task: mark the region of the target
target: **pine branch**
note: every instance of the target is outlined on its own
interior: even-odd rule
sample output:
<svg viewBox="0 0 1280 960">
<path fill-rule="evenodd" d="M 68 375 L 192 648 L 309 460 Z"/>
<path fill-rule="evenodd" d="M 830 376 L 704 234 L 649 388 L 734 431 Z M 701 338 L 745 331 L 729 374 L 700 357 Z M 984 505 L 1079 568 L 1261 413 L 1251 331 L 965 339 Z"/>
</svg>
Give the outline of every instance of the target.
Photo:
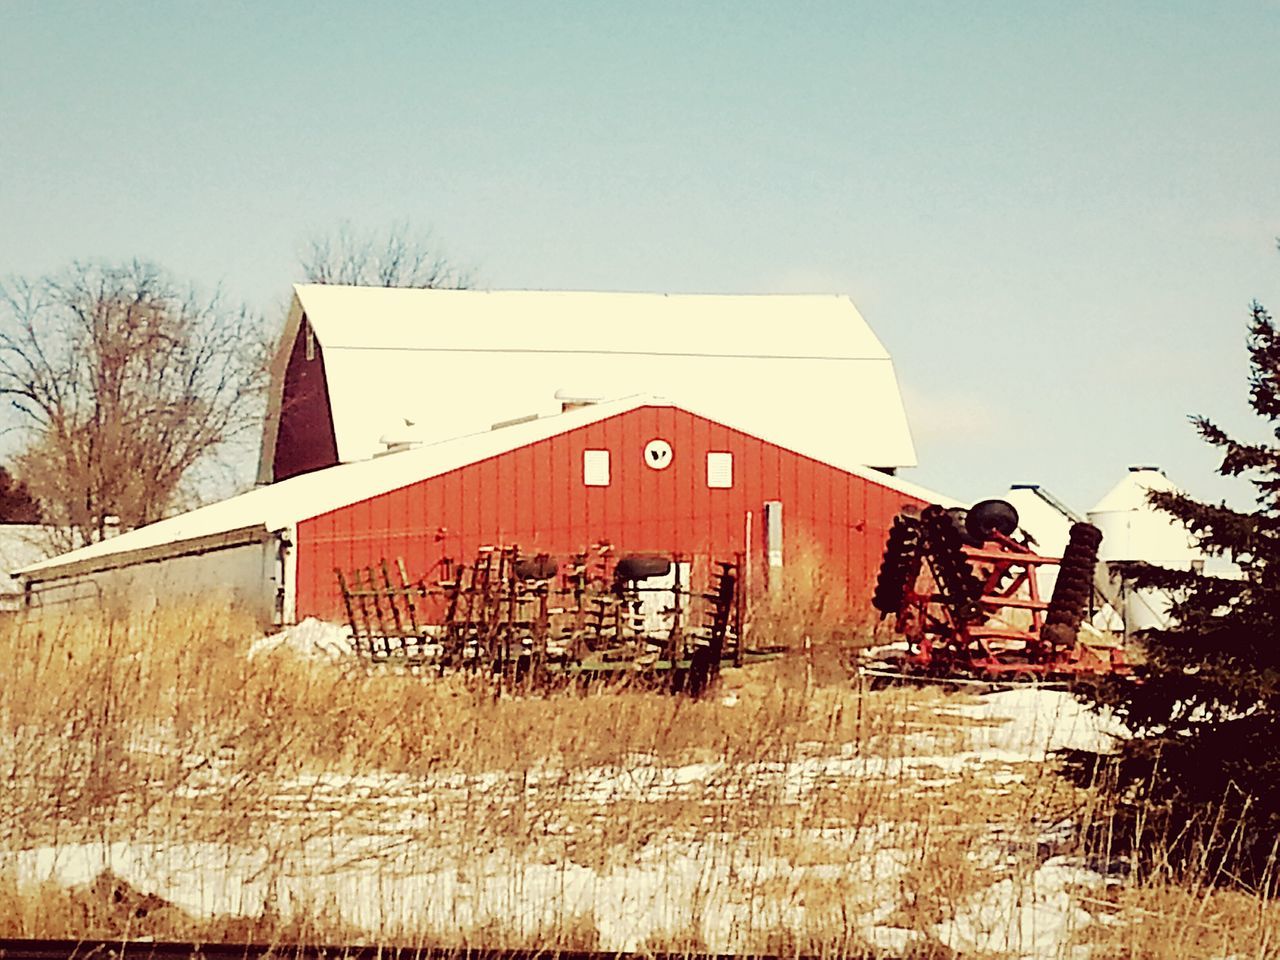
<svg viewBox="0 0 1280 960">
<path fill-rule="evenodd" d="M 1246 514 L 1228 507 L 1225 503 L 1214 505 L 1201 502 L 1181 492 L 1152 490 L 1148 495 L 1148 502 L 1181 522 L 1207 553 L 1230 554 L 1246 552 L 1255 539 L 1259 528 L 1259 518 L 1254 514 Z"/>
</svg>

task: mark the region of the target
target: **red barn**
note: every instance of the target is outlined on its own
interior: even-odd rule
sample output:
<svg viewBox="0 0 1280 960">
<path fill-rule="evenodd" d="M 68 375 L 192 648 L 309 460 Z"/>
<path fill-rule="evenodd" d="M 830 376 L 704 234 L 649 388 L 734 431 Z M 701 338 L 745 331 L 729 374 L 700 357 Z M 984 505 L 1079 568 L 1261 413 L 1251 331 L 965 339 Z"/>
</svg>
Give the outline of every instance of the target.
<svg viewBox="0 0 1280 960">
<path fill-rule="evenodd" d="M 888 525 L 901 508 L 943 498 L 861 464 L 813 456 L 667 401 L 648 396 L 595 404 L 470 435 L 308 472 L 20 570 L 31 605 L 118 596 L 171 597 L 220 591 L 256 612 L 264 624 L 312 616 L 338 620 L 340 601 L 334 571 L 402 557 L 411 575 L 425 574 L 444 556 L 467 561 L 481 544 L 519 544 L 523 551 L 565 556 L 606 540 L 619 551 L 680 552 L 697 562 L 745 553 L 751 571 L 765 571 L 810 556 L 834 574 L 837 596 L 850 620 L 864 620 Z"/>
</svg>

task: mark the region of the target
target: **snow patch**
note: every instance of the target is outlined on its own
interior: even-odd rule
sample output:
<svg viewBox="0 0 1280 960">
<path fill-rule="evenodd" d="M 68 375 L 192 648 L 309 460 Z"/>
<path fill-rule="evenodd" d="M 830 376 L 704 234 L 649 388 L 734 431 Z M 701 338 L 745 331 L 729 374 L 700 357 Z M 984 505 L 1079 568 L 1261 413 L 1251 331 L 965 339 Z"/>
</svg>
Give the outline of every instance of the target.
<svg viewBox="0 0 1280 960">
<path fill-rule="evenodd" d="M 1033 959 L 1071 957 L 1070 938 L 1091 922 L 1091 916 L 1077 904 L 1070 891 L 1074 887 L 1096 887 L 1105 882 L 1099 874 L 1073 865 L 1064 858 L 1052 858 L 1029 876 L 1001 880 L 961 904 L 952 918 L 937 925 L 934 933 L 943 944 L 959 952 L 995 953 Z"/>
<path fill-rule="evenodd" d="M 467 861 L 427 840 L 322 837 L 272 850 L 201 843 L 90 843 L 38 848 L 9 854 L 20 884 L 53 881 L 68 888 L 86 886 L 106 870 L 198 917 L 257 916 L 268 908 L 284 919 L 306 915 L 320 904 L 335 918 L 373 938 L 399 930 L 464 929 L 497 919 L 528 931 L 581 914 L 593 917 L 605 951 L 639 952 L 651 937 L 696 926 L 712 952 L 725 953 L 743 947 L 742 937 L 763 924 L 781 927 L 800 918 L 792 902 L 769 907 L 747 893 L 766 884 L 796 885 L 806 875 L 846 886 L 853 923 L 871 939 L 896 943 L 901 933 L 879 926 L 893 909 L 908 853 L 883 846 L 894 837 L 887 829 L 848 831 L 849 862 L 801 867 L 715 835 L 696 840 L 673 840 L 645 846 L 631 862 L 586 866 L 560 856 L 555 862 L 529 862 L 521 850 L 501 848 Z"/>
<path fill-rule="evenodd" d="M 306 618 L 298 624 L 288 627 L 280 632 L 257 640 L 249 648 L 248 657 L 252 659 L 261 655 L 278 651 L 286 651 L 306 660 L 335 662 L 351 658 L 355 653 L 350 628 L 329 623 L 313 618 Z"/>
<path fill-rule="evenodd" d="M 1103 753 L 1115 752 L 1117 741 L 1127 738 L 1128 734 L 1121 722 L 1107 711 L 1092 708 L 1078 701 L 1069 692 L 1035 687 L 1029 687 L 986 694 L 978 705 L 962 704 L 948 708 L 948 713 L 984 723 L 966 730 L 970 749 L 1007 761 L 1041 762 L 1050 752 L 1069 749 Z"/>
</svg>

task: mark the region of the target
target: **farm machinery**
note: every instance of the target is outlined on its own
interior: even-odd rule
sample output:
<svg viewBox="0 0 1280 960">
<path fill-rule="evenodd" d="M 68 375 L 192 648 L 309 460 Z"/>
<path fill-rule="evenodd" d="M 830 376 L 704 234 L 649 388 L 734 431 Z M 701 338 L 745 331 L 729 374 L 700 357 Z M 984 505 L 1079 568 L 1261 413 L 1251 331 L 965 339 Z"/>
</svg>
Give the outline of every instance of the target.
<svg viewBox="0 0 1280 960">
<path fill-rule="evenodd" d="M 917 677 L 1009 683 L 1063 681 L 1131 672 L 1121 649 L 1083 642 L 1080 634 L 1091 600 L 1101 532 L 1092 524 L 1077 522 L 1072 526 L 1062 558 L 1040 555 L 1030 537 L 1018 535 L 1018 514 L 1012 505 L 1002 500 L 984 500 L 967 510 L 930 505 L 917 514 L 903 512 L 892 523 L 872 601 L 882 617 L 893 616 L 895 629 L 906 640 L 906 650 L 862 664 L 864 673 L 873 677 Z M 1058 567 L 1050 597 L 1042 597 L 1040 571 Z"/>
<path fill-rule="evenodd" d="M 742 647 L 743 610 L 739 560 L 695 563 L 678 554 L 617 554 L 609 544 L 600 544 L 560 561 L 544 553 L 524 554 L 517 545 L 481 546 L 471 564 L 441 560 L 428 575 L 411 582 L 400 560 L 394 575 L 388 562 L 353 571 L 335 570 L 357 653 L 372 661 L 432 667 L 440 672 L 463 670 L 490 672 L 519 679 L 578 674 L 593 675 L 621 672 L 669 672 L 673 685 L 697 694 L 722 666 L 761 658 Z"/>
</svg>

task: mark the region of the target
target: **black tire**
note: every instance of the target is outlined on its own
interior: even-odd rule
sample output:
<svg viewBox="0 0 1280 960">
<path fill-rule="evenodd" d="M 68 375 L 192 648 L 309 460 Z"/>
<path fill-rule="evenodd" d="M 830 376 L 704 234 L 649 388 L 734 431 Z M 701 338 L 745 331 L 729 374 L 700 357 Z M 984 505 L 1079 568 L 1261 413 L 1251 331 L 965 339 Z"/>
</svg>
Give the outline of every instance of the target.
<svg viewBox="0 0 1280 960">
<path fill-rule="evenodd" d="M 628 554 L 619 559 L 615 567 L 615 578 L 619 580 L 634 581 L 666 576 L 670 573 L 672 561 L 668 556 L 648 554 Z"/>
<path fill-rule="evenodd" d="M 516 562 L 514 568 L 516 577 L 521 580 L 531 580 L 540 581 L 552 579 L 557 572 L 558 566 L 555 560 L 546 556 L 520 558 Z"/>
<path fill-rule="evenodd" d="M 996 499 L 981 500 L 968 510 L 965 523 L 969 537 L 981 543 L 987 540 L 991 531 L 995 531 L 1005 536 L 1011 536 L 1017 529 L 1019 518 L 1016 509 L 1007 501 Z"/>
</svg>

